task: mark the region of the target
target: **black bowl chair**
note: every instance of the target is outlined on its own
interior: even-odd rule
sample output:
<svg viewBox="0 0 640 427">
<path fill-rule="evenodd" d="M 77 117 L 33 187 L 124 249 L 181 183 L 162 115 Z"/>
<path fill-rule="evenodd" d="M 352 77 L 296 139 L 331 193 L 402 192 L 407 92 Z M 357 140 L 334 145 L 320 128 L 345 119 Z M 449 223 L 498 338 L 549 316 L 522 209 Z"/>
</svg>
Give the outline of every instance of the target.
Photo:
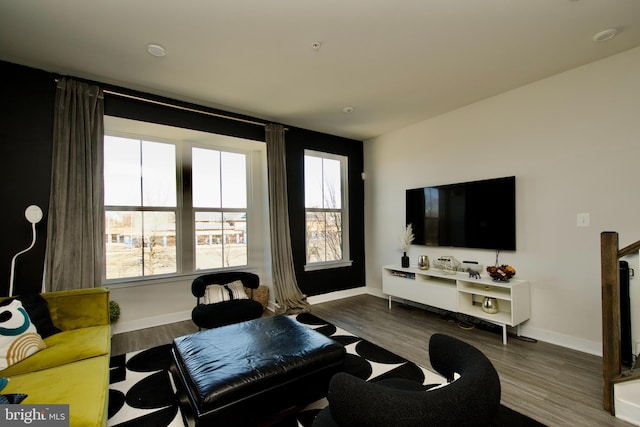
<svg viewBox="0 0 640 427">
<path fill-rule="evenodd" d="M 359 427 L 394 426 L 401 427 L 434 426 L 490 426 L 498 410 L 501 394 L 500 382 L 497 372 L 487 357 L 474 347 L 455 338 L 441 334 L 434 334 L 429 341 L 429 356 L 433 368 L 446 378 L 449 384 L 426 392 L 429 387 L 406 379 L 387 379 L 376 382 L 367 382 L 344 372 L 336 374 L 331 380 L 327 397 L 330 406 L 320 411 L 312 427 Z M 452 382 L 455 373 L 460 374 L 459 378 Z"/>
<path fill-rule="evenodd" d="M 203 304 L 202 300 L 205 294 L 206 287 L 211 284 L 224 285 L 238 280 L 242 281 L 244 287 L 256 290 L 259 286 L 259 278 L 256 274 L 245 272 L 221 272 L 200 276 L 193 281 L 191 289 L 193 294 L 197 299 L 197 305 L 192 311 L 192 320 L 198 327 L 208 329 L 241 322 L 254 319 L 261 317 L 263 310 L 263 306 L 258 302 L 252 299 L 240 299 L 227 301 L 211 304 Z"/>
</svg>

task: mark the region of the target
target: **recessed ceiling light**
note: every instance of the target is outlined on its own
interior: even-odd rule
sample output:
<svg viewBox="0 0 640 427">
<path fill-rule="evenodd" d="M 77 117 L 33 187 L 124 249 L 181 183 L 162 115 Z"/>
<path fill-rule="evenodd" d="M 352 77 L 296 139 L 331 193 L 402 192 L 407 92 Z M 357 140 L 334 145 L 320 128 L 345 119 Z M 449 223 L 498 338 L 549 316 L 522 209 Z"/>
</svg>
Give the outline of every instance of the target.
<svg viewBox="0 0 640 427">
<path fill-rule="evenodd" d="M 147 51 L 152 55 L 158 57 L 162 57 L 166 56 L 167 52 L 165 48 L 163 46 L 156 44 L 149 44 L 147 47 Z"/>
<path fill-rule="evenodd" d="M 347 106 L 342 109 L 343 112 L 348 114 L 352 113 L 355 109 L 356 108 L 349 106 Z"/>
<path fill-rule="evenodd" d="M 600 32 L 593 36 L 593 41 L 598 42 L 603 42 L 611 39 L 617 35 L 618 30 L 614 28 L 610 28 Z"/>
</svg>

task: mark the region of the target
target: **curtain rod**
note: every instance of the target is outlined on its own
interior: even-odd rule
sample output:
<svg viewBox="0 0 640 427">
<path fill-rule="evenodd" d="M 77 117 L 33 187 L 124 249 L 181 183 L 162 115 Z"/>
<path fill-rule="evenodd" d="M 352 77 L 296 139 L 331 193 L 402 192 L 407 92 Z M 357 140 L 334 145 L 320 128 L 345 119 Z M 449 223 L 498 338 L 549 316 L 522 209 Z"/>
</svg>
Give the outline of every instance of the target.
<svg viewBox="0 0 640 427">
<path fill-rule="evenodd" d="M 185 111 L 207 115 L 219 118 L 227 119 L 244 123 L 266 127 L 266 123 L 259 122 L 226 115 L 191 108 L 173 104 L 136 96 L 126 94 L 105 89 L 104 88 L 103 93 L 134 100 L 153 104 Z"/>
<path fill-rule="evenodd" d="M 103 93 L 111 95 L 148 103 L 195 113 L 236 121 L 248 124 L 265 127 L 268 125 L 262 122 L 254 121 L 226 115 L 182 106 L 178 105 L 136 96 L 114 91 L 107 89 L 103 89 Z M 57 83 L 60 79 L 54 79 Z M 289 129 L 285 127 L 284 130 L 286 131 Z"/>
</svg>

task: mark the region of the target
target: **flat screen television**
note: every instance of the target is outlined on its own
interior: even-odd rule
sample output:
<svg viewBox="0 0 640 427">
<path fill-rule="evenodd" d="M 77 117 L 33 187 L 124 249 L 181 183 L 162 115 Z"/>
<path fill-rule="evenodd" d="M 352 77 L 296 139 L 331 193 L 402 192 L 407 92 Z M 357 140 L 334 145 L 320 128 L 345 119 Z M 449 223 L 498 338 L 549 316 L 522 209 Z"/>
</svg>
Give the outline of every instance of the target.
<svg viewBox="0 0 640 427">
<path fill-rule="evenodd" d="M 419 245 L 489 249 L 512 251 L 516 251 L 516 211 L 515 176 L 406 190 L 406 223 L 412 225 L 415 238 L 412 244 Z"/>
</svg>

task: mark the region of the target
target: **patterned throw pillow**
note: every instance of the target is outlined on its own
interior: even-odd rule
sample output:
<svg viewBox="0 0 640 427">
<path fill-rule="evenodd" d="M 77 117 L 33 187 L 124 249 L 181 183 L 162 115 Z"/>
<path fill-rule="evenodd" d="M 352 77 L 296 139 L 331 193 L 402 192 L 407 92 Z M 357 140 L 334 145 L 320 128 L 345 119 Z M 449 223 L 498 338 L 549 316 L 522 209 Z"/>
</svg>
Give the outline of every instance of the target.
<svg viewBox="0 0 640 427">
<path fill-rule="evenodd" d="M 0 370 L 12 365 L 30 356 L 40 350 L 47 347 L 29 317 L 22 304 L 19 300 L 11 300 L 8 304 L 0 306 Z"/>
<path fill-rule="evenodd" d="M 230 297 L 227 289 L 222 285 L 212 284 L 214 285 L 208 285 L 205 290 L 204 299 L 204 304 L 213 304 L 225 301 L 229 301 Z"/>
<path fill-rule="evenodd" d="M 243 282 L 239 280 L 226 285 L 225 285 L 228 289 L 231 294 L 231 299 L 233 300 L 244 299 L 248 299 L 248 297 L 244 289 Z"/>
<path fill-rule="evenodd" d="M 224 285 L 216 285 L 218 284 L 208 285 L 205 289 L 204 300 L 204 304 L 213 304 L 225 301 L 244 299 L 249 299 L 243 287 L 242 281 L 238 280 L 237 281 Z"/>
</svg>

